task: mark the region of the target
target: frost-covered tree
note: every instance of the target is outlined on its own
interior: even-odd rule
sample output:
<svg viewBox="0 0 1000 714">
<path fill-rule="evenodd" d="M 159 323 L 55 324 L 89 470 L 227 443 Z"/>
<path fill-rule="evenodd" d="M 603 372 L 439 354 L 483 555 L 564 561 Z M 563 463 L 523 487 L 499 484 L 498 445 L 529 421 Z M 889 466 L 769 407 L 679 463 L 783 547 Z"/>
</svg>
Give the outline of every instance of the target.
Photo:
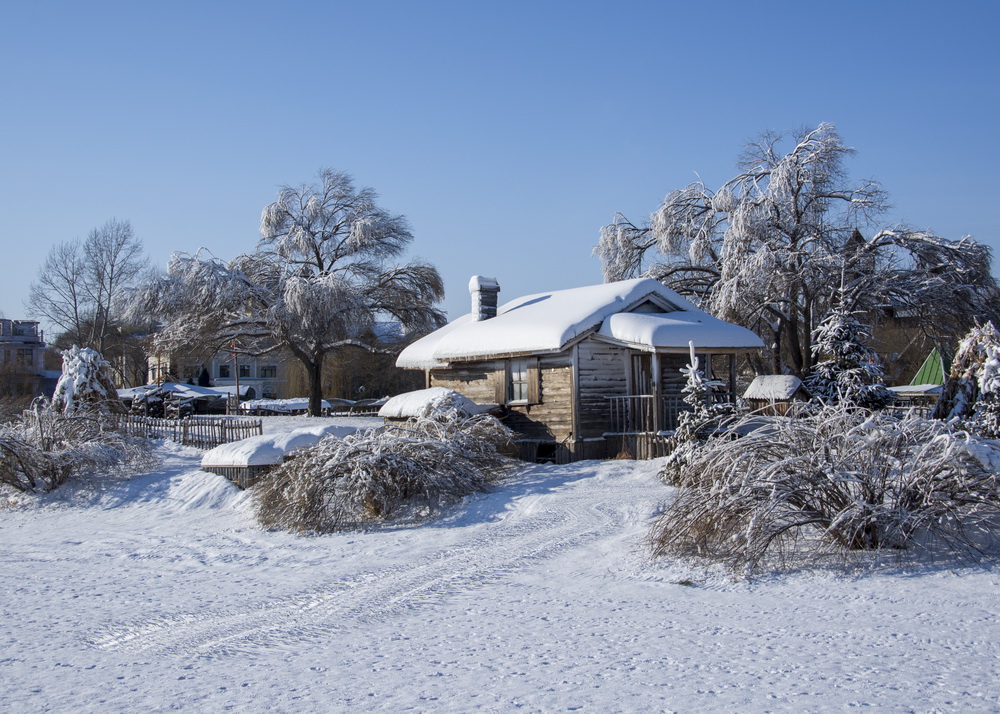
<svg viewBox="0 0 1000 714">
<path fill-rule="evenodd" d="M 869 346 L 870 332 L 844 304 L 841 300 L 813 333 L 813 348 L 814 356 L 822 359 L 814 365 L 804 384 L 811 395 L 826 404 L 834 404 L 840 402 L 871 409 L 883 408 L 892 402 L 893 394 L 884 386 L 882 365 L 877 353 Z"/>
<path fill-rule="evenodd" d="M 700 181 L 668 194 L 646 224 L 636 224 L 619 214 L 603 230 L 595 253 L 601 258 L 606 281 L 648 275 L 695 299 L 715 315 L 753 329 L 769 347 L 772 373 L 782 373 L 786 367 L 801 375 L 809 372 L 812 358 L 810 334 L 818 316 L 828 313 L 834 297 L 830 289 L 845 274 L 851 310 L 863 310 L 874 317 L 896 314 L 916 315 L 923 329 L 935 336 L 961 334 L 979 316 L 989 314 L 998 288 L 990 272 L 991 250 L 967 238 L 951 242 L 926 231 L 897 227 L 877 231 L 866 240 L 858 229 L 872 227 L 888 205 L 885 193 L 876 181 L 849 183 L 842 165 L 854 150 L 844 145 L 833 124 L 821 124 L 817 129 L 796 133 L 790 151 L 782 152 L 783 135 L 768 133 L 748 146 L 739 164 L 741 173 L 714 191 Z"/>
<path fill-rule="evenodd" d="M 63 352 L 63 364 L 62 373 L 56 385 L 51 404 L 53 411 L 69 414 L 94 409 L 105 412 L 123 412 L 124 410 L 112 381 L 108 364 L 99 353 L 92 349 L 73 347 Z"/>
<path fill-rule="evenodd" d="M 935 416 L 939 418 L 964 420 L 972 429 L 992 438 L 1000 438 L 1000 333 L 991 321 L 973 328 L 961 342 L 953 360 L 949 377 L 935 411 Z"/>
<path fill-rule="evenodd" d="M 321 376 L 326 356 L 348 345 L 372 346 L 362 340 L 378 319 L 395 319 L 408 331 L 427 331 L 444 323 L 443 313 L 434 306 L 443 296 L 443 284 L 435 267 L 416 261 L 399 266 L 391 262 L 400 257 L 414 237 L 404 216 L 391 214 L 378 206 L 372 188 L 356 188 L 348 174 L 324 169 L 318 184 L 280 190 L 277 200 L 263 209 L 260 240 L 254 252 L 239 256 L 227 263 L 205 255 L 175 254 L 170 260 L 167 277 L 153 281 L 133 297 L 131 314 L 151 313 L 163 322 L 154 342 L 158 349 L 167 352 L 196 345 L 220 347 L 238 340 L 241 350 L 252 353 L 267 348 L 285 348 L 299 360 L 309 375 L 309 414 L 319 415 L 322 401 Z"/>
</svg>

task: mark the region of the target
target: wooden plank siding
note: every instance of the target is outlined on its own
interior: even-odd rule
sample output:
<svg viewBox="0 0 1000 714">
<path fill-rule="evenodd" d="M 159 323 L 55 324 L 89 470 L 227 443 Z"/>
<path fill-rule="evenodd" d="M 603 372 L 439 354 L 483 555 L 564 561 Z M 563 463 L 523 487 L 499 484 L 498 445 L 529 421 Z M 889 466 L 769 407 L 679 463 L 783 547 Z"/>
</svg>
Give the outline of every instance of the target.
<svg viewBox="0 0 1000 714">
<path fill-rule="evenodd" d="M 572 393 L 573 380 L 570 352 L 538 357 L 537 366 L 533 364 L 528 369 L 538 374 L 531 376 L 529 394 L 529 404 L 508 404 L 509 414 L 504 420 L 508 426 L 529 439 L 562 442 L 573 438 Z M 506 403 L 507 360 L 490 360 L 481 362 L 453 364 L 446 368 L 433 369 L 430 374 L 430 386 L 451 389 L 480 404 Z"/>
<path fill-rule="evenodd" d="M 578 439 L 589 439 L 601 437 L 609 430 L 609 406 L 608 397 L 627 395 L 627 366 L 629 362 L 629 349 L 591 339 L 585 339 L 578 345 L 577 356 L 578 385 L 579 392 L 577 396 L 578 410 Z"/>
<path fill-rule="evenodd" d="M 613 430 L 610 398 L 630 395 L 633 356 L 640 352 L 588 336 L 562 353 L 529 357 L 527 403 L 507 403 L 509 359 L 496 359 L 452 364 L 431 370 L 428 376 L 428 386 L 449 388 L 481 404 L 502 403 L 508 410 L 503 422 L 522 436 L 522 457 L 562 461 L 586 458 L 602 458 L 620 453 L 646 458 L 662 455 L 669 444 L 665 437 L 652 432 L 673 428 L 678 409 L 686 408 L 681 401 L 686 376 L 680 371 L 691 359 L 686 352 L 657 354 L 652 360 L 655 395 L 644 398 L 657 400 L 657 419 L 647 419 L 641 435 L 631 433 L 605 437 Z M 711 356 L 701 354 L 702 366 L 711 363 Z M 727 381 L 727 375 L 716 375 Z"/>
</svg>

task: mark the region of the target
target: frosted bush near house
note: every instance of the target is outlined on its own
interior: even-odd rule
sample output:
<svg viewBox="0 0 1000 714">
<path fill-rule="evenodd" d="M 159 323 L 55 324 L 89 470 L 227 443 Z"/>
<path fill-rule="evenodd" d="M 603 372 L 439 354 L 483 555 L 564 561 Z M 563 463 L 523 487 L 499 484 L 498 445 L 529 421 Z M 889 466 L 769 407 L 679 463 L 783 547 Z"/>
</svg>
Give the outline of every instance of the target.
<svg viewBox="0 0 1000 714">
<path fill-rule="evenodd" d="M 987 437 L 1000 438 L 1000 333 L 990 321 L 982 325 L 977 325 L 961 341 L 955 355 L 949 377 L 935 411 L 937 417 L 964 421 L 969 428 Z"/>
<path fill-rule="evenodd" d="M 908 416 L 903 419 L 838 404 L 807 418 L 775 418 L 741 438 L 714 437 L 687 463 L 689 487 L 680 489 L 652 528 L 651 541 L 655 555 L 699 556 L 724 563 L 735 571 L 748 574 L 763 565 L 832 552 L 844 557 L 855 551 L 940 551 L 975 558 L 996 555 L 983 549 L 994 545 L 1000 508 L 1000 477 L 995 469 L 999 444 L 957 430 L 944 422 Z M 728 426 L 731 435 L 747 425 L 738 419 Z"/>
<path fill-rule="evenodd" d="M 376 428 L 343 438 L 328 437 L 265 477 L 252 490 L 259 520 L 264 526 L 300 532 L 332 532 L 390 518 L 410 507 L 420 507 L 428 513 L 459 498 L 486 489 L 517 467 L 513 433 L 490 415 L 465 416 L 456 408 L 449 394 L 426 405 L 418 417 L 408 422 Z"/>
</svg>

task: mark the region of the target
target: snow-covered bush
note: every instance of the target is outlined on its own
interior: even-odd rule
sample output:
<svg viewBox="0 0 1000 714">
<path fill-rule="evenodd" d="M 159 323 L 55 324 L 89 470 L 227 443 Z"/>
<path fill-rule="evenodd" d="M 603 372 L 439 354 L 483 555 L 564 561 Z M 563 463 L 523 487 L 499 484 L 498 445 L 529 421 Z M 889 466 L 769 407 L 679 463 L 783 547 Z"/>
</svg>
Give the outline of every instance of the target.
<svg viewBox="0 0 1000 714">
<path fill-rule="evenodd" d="M 972 329 L 960 343 L 951 368 L 950 374 L 934 415 L 941 418 L 962 420 L 970 429 L 990 438 L 1000 438 L 1000 334 L 991 321 Z"/>
<path fill-rule="evenodd" d="M 877 353 L 868 344 L 870 332 L 852 313 L 845 309 L 842 303 L 835 307 L 813 333 L 813 352 L 816 357 L 825 356 L 823 360 L 814 365 L 810 374 L 804 381 L 805 387 L 812 396 L 825 404 L 841 402 L 871 409 L 880 409 L 891 403 L 894 397 L 883 382 L 883 369 Z"/>
<path fill-rule="evenodd" d="M 57 383 L 52 399 L 52 408 L 58 412 L 70 413 L 97 408 L 101 411 L 119 413 L 124 411 L 111 377 L 109 365 L 97 351 L 89 348 L 79 348 L 74 345 L 70 349 L 63 351 L 62 373 Z"/>
<path fill-rule="evenodd" d="M 996 460 L 998 445 L 954 429 L 944 422 L 911 416 L 900 419 L 887 414 L 840 405 L 826 407 L 809 417 L 770 419 L 740 438 L 717 436 L 693 454 L 687 466 L 689 487 L 678 489 L 675 500 L 666 507 L 650 534 L 655 554 L 696 555 L 723 562 L 738 572 L 748 573 L 764 563 L 832 551 L 844 555 L 857 550 L 893 550 L 946 547 L 949 551 L 980 556 L 981 537 L 992 538 L 1000 516 L 1000 476 L 987 457 Z M 738 421 L 728 426 L 732 434 L 752 426 Z"/>
<path fill-rule="evenodd" d="M 119 467 L 136 467 L 148 462 L 151 452 L 147 441 L 130 437 L 118 431 L 112 421 L 95 407 L 88 412 L 80 411 L 70 414 L 56 411 L 40 399 L 21 419 L 3 425 L 0 429 L 0 482 L 21 491 L 45 492 L 53 490 L 70 478 Z"/>
<path fill-rule="evenodd" d="M 265 526 L 301 532 L 329 532 L 392 517 L 408 506 L 416 506 L 430 510 L 463 496 L 486 489 L 516 467 L 513 433 L 491 415 L 464 416 L 447 404 L 445 399 L 434 408 L 429 405 L 421 416 L 409 422 L 373 429 L 341 439 L 329 436 L 266 476 L 252 488 L 259 520 Z"/>
</svg>

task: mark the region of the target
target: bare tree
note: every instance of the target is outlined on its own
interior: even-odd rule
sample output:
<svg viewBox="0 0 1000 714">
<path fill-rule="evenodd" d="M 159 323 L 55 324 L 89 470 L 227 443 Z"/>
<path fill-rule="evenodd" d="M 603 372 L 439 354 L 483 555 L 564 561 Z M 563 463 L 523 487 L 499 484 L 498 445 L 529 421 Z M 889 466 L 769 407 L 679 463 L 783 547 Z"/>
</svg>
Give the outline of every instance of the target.
<svg viewBox="0 0 1000 714">
<path fill-rule="evenodd" d="M 93 229 L 83 245 L 84 263 L 86 271 L 85 286 L 88 292 L 88 300 L 93 309 L 89 343 L 94 345 L 98 352 L 104 353 L 107 339 L 114 325 L 115 304 L 122 296 L 125 289 L 133 285 L 146 269 L 148 264 L 141 241 L 136 238 L 130 223 L 112 218 L 99 229 Z"/>
<path fill-rule="evenodd" d="M 36 317 L 44 319 L 56 326 L 72 338 L 73 342 L 80 344 L 85 342 L 85 325 L 91 313 L 85 284 L 87 271 L 84 261 L 83 247 L 78 240 L 58 244 L 50 251 L 38 273 L 36 280 L 31 284 L 27 306 L 29 313 Z"/>
<path fill-rule="evenodd" d="M 990 250 L 967 238 L 955 242 L 902 226 L 881 231 L 867 241 L 858 229 L 873 226 L 887 207 L 887 195 L 874 180 L 850 185 L 842 164 L 854 151 L 843 144 L 833 124 L 821 124 L 817 129 L 798 133 L 789 152 L 781 153 L 782 134 L 767 134 L 748 146 L 739 164 L 742 172 L 714 192 L 699 181 L 666 196 L 647 224 L 636 225 L 620 214 L 603 230 L 595 252 L 602 260 L 607 281 L 645 275 L 659 279 L 667 285 L 698 300 L 715 315 L 755 330 L 770 348 L 770 371 L 781 372 L 786 366 L 802 375 L 811 369 L 810 333 L 830 308 L 843 281 L 854 299 L 847 307 L 879 316 L 904 313 L 917 316 L 924 330 L 954 329 L 956 319 L 965 327 L 988 305 L 998 289 L 990 273 Z"/>
<path fill-rule="evenodd" d="M 112 218 L 101 227 L 91 230 L 85 241 L 74 240 L 59 244 L 51 250 L 31 287 L 26 306 L 32 315 L 45 319 L 63 331 L 59 341 L 67 347 L 74 345 L 95 349 L 117 366 L 121 356 L 133 350 L 136 340 L 128 338 L 120 319 L 118 302 L 143 274 L 148 265 L 141 240 L 136 237 L 129 222 Z"/>
<path fill-rule="evenodd" d="M 376 204 L 376 193 L 370 188 L 356 188 L 348 174 L 327 170 L 320 172 L 320 184 L 281 189 L 277 200 L 262 211 L 261 239 L 254 252 L 241 255 L 226 263 L 205 255 L 173 255 L 165 278 L 151 282 L 134 297 L 131 314 L 153 313 L 164 322 L 154 341 L 164 351 L 184 349 L 196 344 L 221 346 L 237 340 L 245 352 L 284 347 L 301 362 L 309 378 L 310 414 L 319 415 L 322 401 L 322 369 L 326 356 L 350 344 L 373 349 L 365 339 L 378 319 L 395 319 L 409 331 L 426 331 L 443 324 L 444 316 L 434 305 L 443 297 L 443 284 L 435 267 L 421 262 L 392 265 L 413 239 L 405 217 L 388 213 Z"/>
</svg>

